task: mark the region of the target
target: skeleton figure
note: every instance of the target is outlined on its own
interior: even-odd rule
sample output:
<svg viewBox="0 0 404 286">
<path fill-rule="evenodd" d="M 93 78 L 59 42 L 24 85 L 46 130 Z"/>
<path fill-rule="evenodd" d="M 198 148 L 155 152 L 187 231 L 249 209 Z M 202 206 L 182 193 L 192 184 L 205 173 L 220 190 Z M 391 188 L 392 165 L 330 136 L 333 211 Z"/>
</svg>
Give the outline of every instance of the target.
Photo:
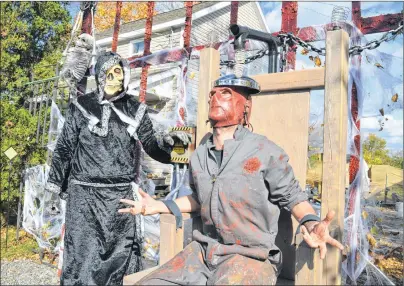
<svg viewBox="0 0 404 286">
<path fill-rule="evenodd" d="M 66 57 L 63 67 L 60 74 L 61 78 L 63 78 L 71 89 L 71 94 L 75 96 L 77 89 L 77 85 L 83 78 L 90 64 L 92 56 L 92 51 L 94 43 L 93 37 L 91 35 L 84 33 L 79 36 L 75 43 L 74 47 L 69 48 Z"/>
</svg>

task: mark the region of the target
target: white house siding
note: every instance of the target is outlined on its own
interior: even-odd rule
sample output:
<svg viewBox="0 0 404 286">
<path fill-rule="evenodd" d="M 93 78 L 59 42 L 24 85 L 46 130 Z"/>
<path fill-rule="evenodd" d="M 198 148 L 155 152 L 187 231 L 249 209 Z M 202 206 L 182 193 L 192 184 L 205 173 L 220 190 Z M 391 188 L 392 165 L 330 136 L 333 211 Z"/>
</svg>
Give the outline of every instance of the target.
<svg viewBox="0 0 404 286">
<path fill-rule="evenodd" d="M 227 40 L 230 34 L 228 29 L 230 24 L 230 19 L 231 7 L 230 5 L 220 10 L 193 21 L 192 25 L 191 40 L 191 45 L 195 46 L 208 44 L 214 42 L 222 42 Z M 259 30 L 265 31 L 265 27 L 258 17 L 261 17 L 255 3 L 253 2 L 239 2 L 238 17 L 238 24 Z"/>
<path fill-rule="evenodd" d="M 129 53 L 129 43 L 125 43 L 127 44 L 118 45 L 117 48 L 117 52 L 120 56 L 124 58 L 128 58 L 130 56 Z"/>
<path fill-rule="evenodd" d="M 229 36 L 229 32 L 228 29 L 230 21 L 230 5 L 220 10 L 200 18 L 192 22 L 191 35 L 191 46 L 196 46 L 219 42 L 227 40 Z"/>
<path fill-rule="evenodd" d="M 164 31 L 160 32 L 152 33 L 152 37 L 150 49 L 152 53 L 160 51 L 166 49 L 168 49 L 180 46 L 181 28 L 173 28 L 173 32 L 171 29 Z M 124 41 L 118 42 L 117 53 L 123 57 L 128 58 L 132 56 L 130 48 L 131 44 L 131 41 L 138 40 L 143 40 L 143 38 L 135 38 L 130 41 Z M 106 50 L 111 50 L 110 45 Z"/>
<path fill-rule="evenodd" d="M 260 17 L 261 17 L 257 8 L 257 4 L 254 2 L 243 2 L 245 3 L 238 2 L 241 4 L 238 13 L 238 24 L 243 26 L 247 26 L 252 29 L 258 30 L 265 31 L 265 27 L 262 22 L 261 24 Z"/>
<path fill-rule="evenodd" d="M 166 49 L 174 48 L 180 46 L 181 28 L 177 27 L 175 28 L 160 32 L 152 33 L 151 47 L 151 51 L 152 53 Z"/>
</svg>

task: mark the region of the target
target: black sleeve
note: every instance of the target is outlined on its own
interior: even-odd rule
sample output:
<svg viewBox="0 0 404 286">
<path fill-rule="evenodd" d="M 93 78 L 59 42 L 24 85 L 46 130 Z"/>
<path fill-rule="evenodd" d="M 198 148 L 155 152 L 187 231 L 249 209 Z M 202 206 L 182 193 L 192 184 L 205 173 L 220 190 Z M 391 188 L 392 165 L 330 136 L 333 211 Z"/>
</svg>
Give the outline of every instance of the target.
<svg viewBox="0 0 404 286">
<path fill-rule="evenodd" d="M 52 161 L 50 169 L 47 183 L 51 190 L 57 193 L 61 191 L 66 187 L 66 183 L 69 175 L 71 162 L 73 156 L 77 146 L 79 134 L 79 129 L 76 122 L 76 116 L 78 116 L 77 108 L 72 104 L 70 104 L 68 114 L 61 133 L 59 136 L 55 149 L 52 156 Z"/>
<path fill-rule="evenodd" d="M 171 155 L 171 149 L 172 149 L 169 145 L 164 143 L 163 139 L 162 134 L 157 134 L 153 128 L 153 124 L 146 110 L 139 127 L 137 131 L 138 137 L 142 145 L 145 152 L 153 159 L 166 164 L 170 163 Z"/>
</svg>

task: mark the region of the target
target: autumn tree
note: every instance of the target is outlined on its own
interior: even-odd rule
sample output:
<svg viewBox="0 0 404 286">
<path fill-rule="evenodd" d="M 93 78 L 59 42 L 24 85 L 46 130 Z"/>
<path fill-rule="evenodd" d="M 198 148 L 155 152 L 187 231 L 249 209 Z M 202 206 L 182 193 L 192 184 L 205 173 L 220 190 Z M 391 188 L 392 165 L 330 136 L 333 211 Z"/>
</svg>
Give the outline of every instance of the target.
<svg viewBox="0 0 404 286">
<path fill-rule="evenodd" d="M 366 162 L 371 165 L 379 165 L 388 164 L 389 162 L 389 152 L 386 148 L 387 143 L 386 140 L 376 136 L 375 134 L 369 134 L 368 138 L 363 142 L 363 155 Z"/>
<path fill-rule="evenodd" d="M 113 27 L 115 21 L 116 9 L 116 2 L 108 2 L 101 1 L 97 3 L 95 16 L 94 21 L 95 26 L 98 31 L 103 31 Z M 121 23 L 125 23 L 145 18 L 147 17 L 147 9 L 148 7 L 147 2 L 123 2 L 121 10 Z"/>
</svg>

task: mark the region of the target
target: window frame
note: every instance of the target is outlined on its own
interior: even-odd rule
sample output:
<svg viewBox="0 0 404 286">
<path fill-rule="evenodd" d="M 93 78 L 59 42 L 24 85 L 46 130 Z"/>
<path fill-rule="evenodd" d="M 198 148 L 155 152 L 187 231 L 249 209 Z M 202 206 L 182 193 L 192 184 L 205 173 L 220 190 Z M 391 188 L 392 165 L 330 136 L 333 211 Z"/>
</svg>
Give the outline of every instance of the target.
<svg viewBox="0 0 404 286">
<path fill-rule="evenodd" d="M 137 39 L 130 41 L 130 49 L 129 47 L 130 56 L 136 56 L 143 55 L 144 51 L 144 40 L 142 39 Z M 143 43 L 143 49 L 139 52 L 135 53 L 134 50 L 134 45 L 139 43 Z"/>
</svg>

